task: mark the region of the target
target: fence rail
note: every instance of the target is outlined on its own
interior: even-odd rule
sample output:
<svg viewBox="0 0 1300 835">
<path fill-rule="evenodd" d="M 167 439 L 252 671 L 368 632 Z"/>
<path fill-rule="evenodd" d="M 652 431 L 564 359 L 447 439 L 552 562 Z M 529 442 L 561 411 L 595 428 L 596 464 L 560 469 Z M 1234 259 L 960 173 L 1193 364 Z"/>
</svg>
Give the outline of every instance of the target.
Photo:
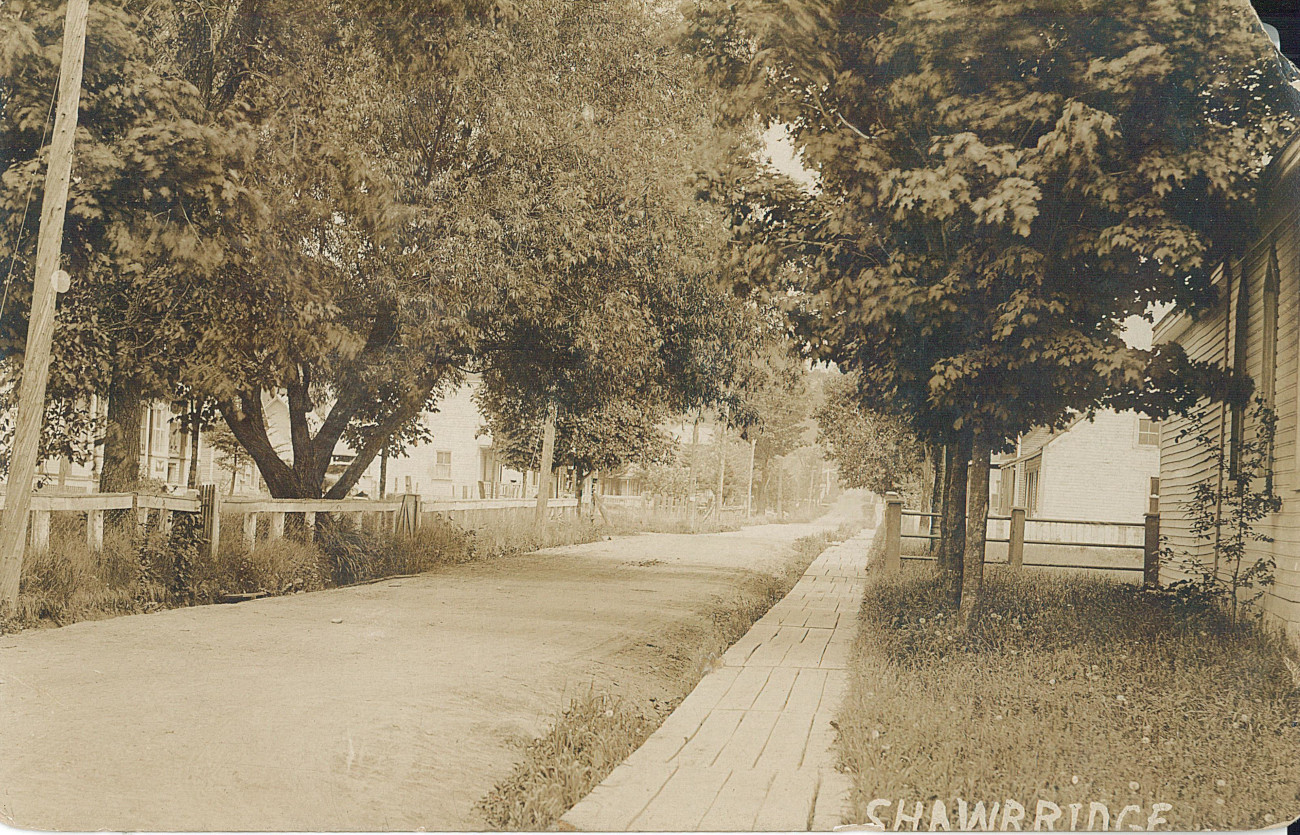
<svg viewBox="0 0 1300 835">
<path fill-rule="evenodd" d="M 1013 508 L 1009 516 L 989 515 L 986 542 L 1007 544 L 1007 564 L 1016 570 L 1024 566 L 1092 570 L 1142 572 L 1144 585 L 1158 585 L 1159 563 L 1159 510 L 1154 504 L 1142 523 L 1038 518 L 1028 519 L 1024 508 Z M 932 555 L 902 555 L 902 539 L 919 539 L 933 542 L 942 538 L 935 531 L 935 522 L 942 514 L 903 508 L 903 499 L 896 493 L 888 493 L 885 502 L 885 565 L 887 569 L 900 567 L 902 560 L 935 560 Z M 1043 548 L 1095 549 L 1141 552 L 1142 565 L 1082 564 L 1078 562 L 1024 562 L 1025 545 Z M 904 532 L 903 519 L 915 520 L 911 531 Z"/>
<path fill-rule="evenodd" d="M 286 515 L 298 516 L 307 532 L 315 528 L 317 513 L 351 519 L 355 527 L 389 531 L 402 535 L 413 535 L 425 520 L 442 517 L 471 527 L 497 515 L 532 520 L 536 505 L 534 498 L 424 500 L 411 494 L 382 499 L 269 499 L 264 497 L 222 496 L 213 485 L 205 485 L 194 495 L 163 495 L 132 493 L 99 493 L 68 495 L 32 494 L 28 547 L 32 551 L 48 550 L 52 513 L 77 513 L 86 516 L 86 542 L 95 551 L 103 548 L 104 512 L 134 512 L 138 528 L 144 530 L 152 517 L 158 529 L 169 531 L 174 513 L 198 514 L 205 553 L 215 556 L 222 539 L 222 516 L 239 519 L 233 530 L 238 532 L 244 548 L 251 550 L 257 543 L 259 527 L 265 528 L 267 540 L 283 538 Z M 579 502 L 572 498 L 553 498 L 548 501 L 548 516 L 553 519 L 577 516 Z M 4 507 L 5 496 L 0 493 L 0 509 Z"/>
</svg>

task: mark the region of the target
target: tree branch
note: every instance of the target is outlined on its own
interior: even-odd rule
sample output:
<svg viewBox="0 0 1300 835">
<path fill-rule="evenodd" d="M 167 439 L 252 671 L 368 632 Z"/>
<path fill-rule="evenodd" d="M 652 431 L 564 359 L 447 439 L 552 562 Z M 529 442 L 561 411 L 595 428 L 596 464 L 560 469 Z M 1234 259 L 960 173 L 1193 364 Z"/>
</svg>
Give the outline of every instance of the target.
<svg viewBox="0 0 1300 835">
<path fill-rule="evenodd" d="M 255 462 L 273 497 L 280 498 L 300 498 L 301 488 L 292 469 L 281 459 L 268 437 L 261 401 L 261 389 L 253 392 L 240 392 L 238 405 L 230 401 L 222 401 L 218 407 L 227 424 L 243 448 Z"/>
<path fill-rule="evenodd" d="M 326 494 L 325 499 L 344 499 L 377 456 L 388 443 L 395 432 L 421 412 L 433 388 L 445 372 L 440 366 L 437 370 L 426 373 L 408 393 L 399 407 L 382 423 L 365 443 L 339 479 Z"/>
</svg>

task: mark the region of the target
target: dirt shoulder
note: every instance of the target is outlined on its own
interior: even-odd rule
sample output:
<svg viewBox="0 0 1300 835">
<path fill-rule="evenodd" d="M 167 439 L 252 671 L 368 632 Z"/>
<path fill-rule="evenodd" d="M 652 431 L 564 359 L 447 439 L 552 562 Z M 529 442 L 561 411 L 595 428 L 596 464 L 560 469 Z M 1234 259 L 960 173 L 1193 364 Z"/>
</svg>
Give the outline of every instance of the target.
<svg viewBox="0 0 1300 835">
<path fill-rule="evenodd" d="M 734 590 L 753 570 L 776 571 L 793 557 L 792 542 L 841 521 L 829 518 L 818 523 L 759 527 L 712 535 L 647 534 L 459 566 L 412 578 L 229 606 L 198 607 L 3 636 L 0 649 L 0 820 L 25 828 L 86 829 L 471 829 L 483 826 L 475 805 L 521 759 L 522 744 L 543 732 L 560 704 L 591 686 L 612 692 L 652 679 L 662 637 L 708 617 L 713 600 Z"/>
</svg>

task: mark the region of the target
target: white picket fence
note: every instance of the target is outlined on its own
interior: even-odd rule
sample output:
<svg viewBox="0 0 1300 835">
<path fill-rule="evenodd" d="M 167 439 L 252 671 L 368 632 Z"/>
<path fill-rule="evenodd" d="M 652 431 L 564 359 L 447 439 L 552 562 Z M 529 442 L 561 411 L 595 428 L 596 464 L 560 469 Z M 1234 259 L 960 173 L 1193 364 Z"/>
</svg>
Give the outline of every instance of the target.
<svg viewBox="0 0 1300 835">
<path fill-rule="evenodd" d="M 27 548 L 36 551 L 48 550 L 52 515 L 56 513 L 84 514 L 87 545 L 96 550 L 102 549 L 105 511 L 131 511 L 142 528 L 152 519 L 157 529 L 168 530 L 174 513 L 199 514 L 206 550 L 215 555 L 221 544 L 223 519 L 238 518 L 237 530 L 245 549 L 251 549 L 258 541 L 259 524 L 271 541 L 283 537 L 287 514 L 301 514 L 303 524 L 309 531 L 315 527 L 317 514 L 330 514 L 360 529 L 383 530 L 410 536 L 430 518 L 441 517 L 473 529 L 503 519 L 526 521 L 535 518 L 536 499 L 470 499 L 425 501 L 413 494 L 381 499 L 274 499 L 262 497 L 223 496 L 211 485 L 187 494 L 99 493 L 70 495 L 32 494 Z M 548 517 L 552 520 L 577 517 L 578 503 L 574 498 L 556 498 L 548 500 Z M 0 508 L 4 507 L 4 497 L 0 494 Z"/>
</svg>

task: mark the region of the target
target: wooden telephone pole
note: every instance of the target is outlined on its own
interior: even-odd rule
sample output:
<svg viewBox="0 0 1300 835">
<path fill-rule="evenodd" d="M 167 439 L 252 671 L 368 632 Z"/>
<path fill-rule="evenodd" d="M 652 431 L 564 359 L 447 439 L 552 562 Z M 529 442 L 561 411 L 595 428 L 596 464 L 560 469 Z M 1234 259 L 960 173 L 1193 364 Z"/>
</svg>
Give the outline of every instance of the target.
<svg viewBox="0 0 1300 835">
<path fill-rule="evenodd" d="M 557 415 L 557 405 L 554 399 L 549 399 L 544 423 L 543 444 L 539 472 L 538 492 L 535 511 L 535 518 L 538 523 L 545 523 L 548 518 L 548 501 L 553 483 L 553 462 Z"/>
<path fill-rule="evenodd" d="M 20 390 L 14 442 L 7 483 L 5 508 L 0 523 L 0 611 L 13 609 L 17 601 L 33 483 L 41 433 L 57 293 L 67 288 L 56 286 L 67 279 L 58 274 L 75 132 L 77 125 L 89 0 L 69 0 L 66 12 L 56 114 L 49 154 L 38 240 L 32 300 Z"/>
</svg>

